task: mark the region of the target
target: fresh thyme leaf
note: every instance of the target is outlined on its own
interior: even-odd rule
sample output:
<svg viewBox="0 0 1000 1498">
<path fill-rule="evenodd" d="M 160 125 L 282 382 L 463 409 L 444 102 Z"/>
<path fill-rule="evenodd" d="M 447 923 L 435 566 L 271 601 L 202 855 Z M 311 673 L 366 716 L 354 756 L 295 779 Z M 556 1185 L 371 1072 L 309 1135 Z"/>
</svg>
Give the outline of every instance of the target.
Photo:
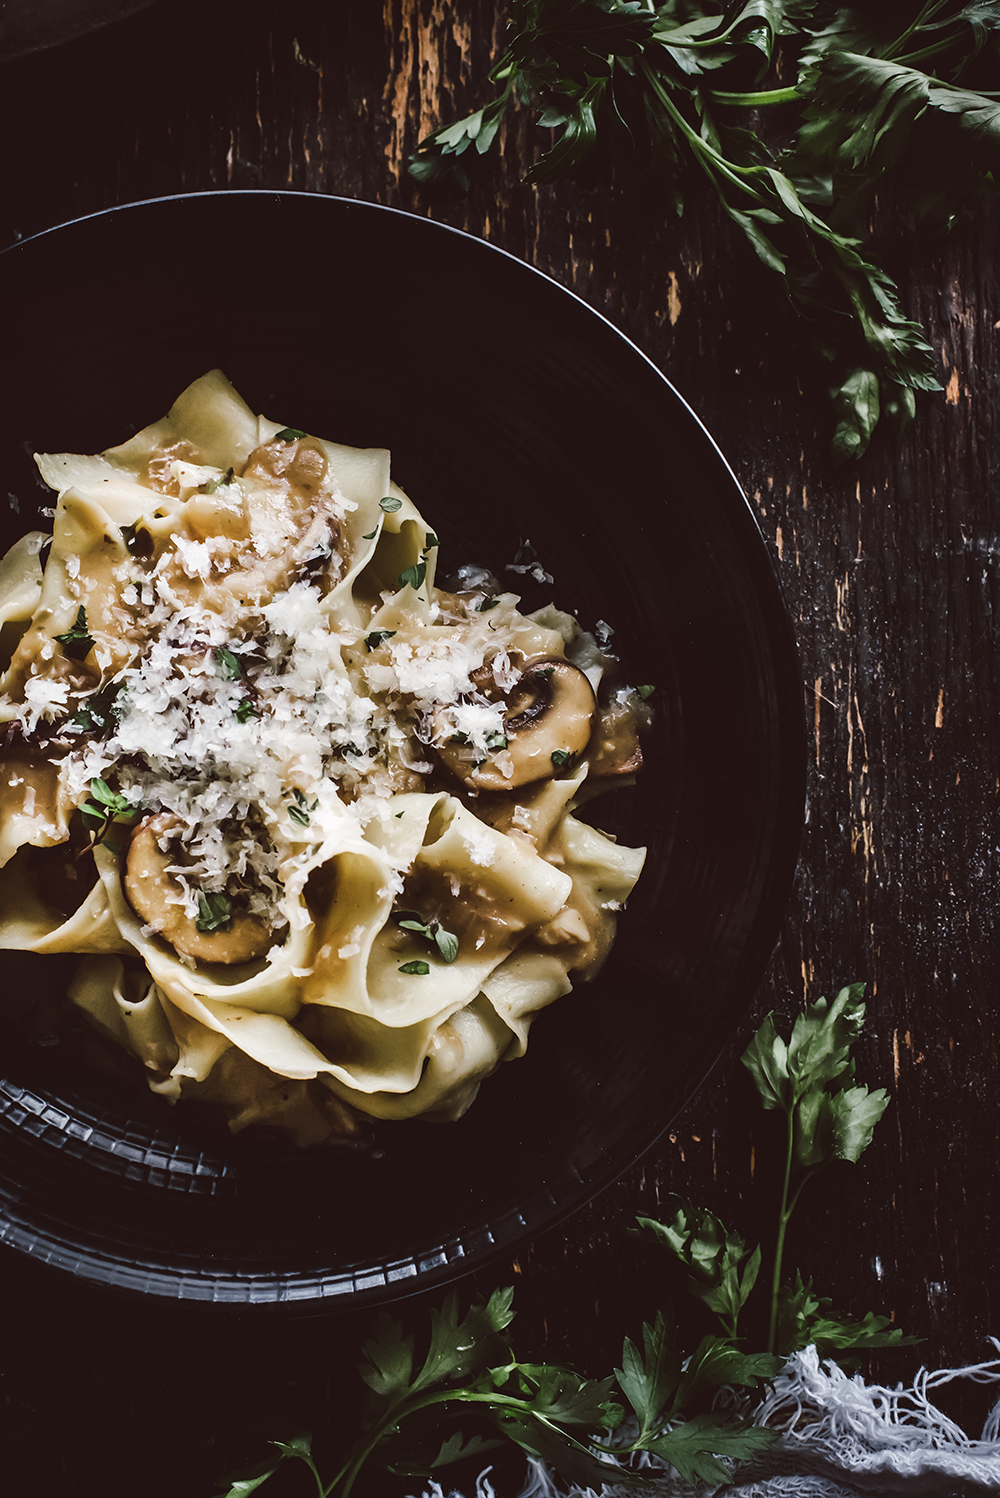
<svg viewBox="0 0 1000 1498">
<path fill-rule="evenodd" d="M 200 892 L 198 898 L 198 911 L 195 922 L 197 929 L 205 934 L 218 931 L 225 932 L 229 930 L 232 924 L 231 901 L 224 893 L 208 893 Z"/>
<path fill-rule="evenodd" d="M 459 950 L 459 940 L 457 936 L 443 928 L 438 921 L 424 922 L 416 912 L 398 912 L 397 921 L 400 928 L 423 937 L 435 945 L 444 961 L 449 964 L 456 960 Z"/>
<path fill-rule="evenodd" d="M 394 496 L 385 496 L 379 500 L 380 507 L 384 513 L 396 513 L 402 506 L 402 501 L 398 498 Z"/>
<path fill-rule="evenodd" d="M 424 582 L 426 575 L 426 562 L 421 561 L 408 567 L 401 572 L 397 581 L 397 586 L 401 588 L 409 584 L 416 591 Z"/>
<path fill-rule="evenodd" d="M 366 636 L 364 641 L 367 651 L 370 652 L 377 648 L 387 640 L 393 637 L 396 632 L 392 630 L 374 630 Z"/>
<path fill-rule="evenodd" d="M 414 960 L 401 965 L 398 969 L 399 972 L 407 975 L 414 975 L 425 976 L 429 974 L 430 968 L 427 962 L 420 960 Z"/>
<path fill-rule="evenodd" d="M 288 814 L 290 819 L 300 827 L 306 827 L 310 825 L 310 816 L 308 811 L 303 807 L 297 804 L 294 804 L 288 807 Z"/>
<path fill-rule="evenodd" d="M 445 963 L 450 964 L 456 960 L 459 950 L 459 940 L 457 936 L 436 924 L 433 938 L 441 956 Z"/>
<path fill-rule="evenodd" d="M 75 621 L 69 630 L 54 637 L 63 646 L 66 654 L 72 658 L 81 661 L 85 659 L 95 642 L 88 628 L 85 606 L 80 604 Z"/>
<path fill-rule="evenodd" d="M 282 441 L 287 444 L 291 444 L 297 440 L 304 438 L 306 434 L 303 430 L 290 427 L 286 427 L 275 434 L 273 441 Z"/>
<path fill-rule="evenodd" d="M 223 645 L 215 649 L 214 656 L 216 674 L 224 679 L 233 680 L 239 680 L 242 674 L 240 661 L 237 655 Z"/>
</svg>

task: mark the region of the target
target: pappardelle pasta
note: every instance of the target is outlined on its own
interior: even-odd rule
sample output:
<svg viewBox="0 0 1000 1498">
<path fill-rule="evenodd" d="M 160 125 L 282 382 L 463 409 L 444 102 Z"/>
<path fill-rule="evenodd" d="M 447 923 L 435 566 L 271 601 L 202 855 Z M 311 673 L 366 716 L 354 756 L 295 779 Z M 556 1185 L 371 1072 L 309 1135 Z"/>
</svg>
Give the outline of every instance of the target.
<svg viewBox="0 0 1000 1498">
<path fill-rule="evenodd" d="M 623 847 L 573 814 L 585 798 L 635 773 L 643 702 L 629 687 L 597 689 L 609 660 L 573 618 L 552 607 L 525 616 L 492 576 L 467 566 L 446 590 L 434 584 L 439 540 L 390 475 L 388 451 L 344 448 L 254 415 L 219 370 L 185 389 L 166 417 L 101 456 L 38 455 L 40 474 L 58 494 L 52 537 L 29 533 L 0 562 L 2 774 L 0 778 L 0 947 L 80 955 L 69 998 L 139 1063 L 155 1093 L 215 1103 L 232 1127 L 275 1123 L 304 1144 L 357 1133 L 358 1116 L 459 1118 L 498 1061 L 523 1055 L 534 1014 L 598 970 L 613 941 L 615 916 L 639 877 L 644 851 Z"/>
</svg>

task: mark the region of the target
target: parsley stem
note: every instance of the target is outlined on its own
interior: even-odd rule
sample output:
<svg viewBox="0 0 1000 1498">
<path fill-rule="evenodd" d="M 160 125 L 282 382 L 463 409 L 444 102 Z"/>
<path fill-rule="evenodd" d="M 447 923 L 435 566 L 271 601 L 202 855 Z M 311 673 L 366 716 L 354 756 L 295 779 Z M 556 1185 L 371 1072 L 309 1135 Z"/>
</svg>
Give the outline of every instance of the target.
<svg viewBox="0 0 1000 1498">
<path fill-rule="evenodd" d="M 918 13 L 911 22 L 887 49 L 882 55 L 888 60 L 894 58 L 910 36 L 925 26 L 942 8 L 944 0 L 927 0 Z"/>
<path fill-rule="evenodd" d="M 802 97 L 797 86 L 792 86 L 761 91 L 739 92 L 715 89 L 707 91 L 713 102 L 722 105 L 736 107 L 761 107 L 795 101 Z"/>
<path fill-rule="evenodd" d="M 771 1303 L 767 1351 L 773 1355 L 777 1338 L 777 1325 L 782 1263 L 787 1225 L 794 1205 L 794 1200 L 789 1206 L 789 1195 L 793 1162 L 795 1105 L 787 1110 L 787 1129 L 785 1165 L 771 1284 Z"/>
</svg>

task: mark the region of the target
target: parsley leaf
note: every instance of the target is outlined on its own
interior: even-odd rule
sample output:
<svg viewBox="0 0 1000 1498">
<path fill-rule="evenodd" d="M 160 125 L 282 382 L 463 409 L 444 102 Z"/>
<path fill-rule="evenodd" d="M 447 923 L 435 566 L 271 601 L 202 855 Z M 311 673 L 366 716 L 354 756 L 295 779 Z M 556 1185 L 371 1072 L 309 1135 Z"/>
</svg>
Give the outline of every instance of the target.
<svg viewBox="0 0 1000 1498">
<path fill-rule="evenodd" d="M 200 892 L 198 896 L 198 912 L 195 923 L 198 930 L 204 933 L 223 932 L 230 930 L 232 922 L 231 900 L 223 893 L 208 893 Z"/>
<path fill-rule="evenodd" d="M 406 975 L 412 975 L 425 976 L 429 974 L 430 970 L 429 964 L 422 960 L 414 960 L 401 965 L 397 970 Z"/>
<path fill-rule="evenodd" d="M 398 498 L 394 496 L 385 496 L 379 500 L 380 507 L 384 513 L 394 513 L 399 511 L 402 506 L 402 501 Z"/>
<path fill-rule="evenodd" d="M 397 587 L 401 588 L 409 584 L 416 591 L 424 582 L 426 575 L 426 561 L 422 561 L 412 565 L 402 571 L 397 580 Z"/>
<path fill-rule="evenodd" d="M 96 642 L 89 632 L 85 607 L 81 604 L 78 609 L 75 621 L 69 630 L 54 637 L 63 646 L 65 653 L 72 658 L 82 662 Z"/>
<path fill-rule="evenodd" d="M 688 1289 L 717 1315 L 729 1336 L 736 1337 L 739 1315 L 755 1284 L 761 1266 L 761 1251 L 759 1247 L 749 1253 L 741 1236 L 726 1229 L 719 1219 L 707 1209 L 695 1207 L 685 1199 L 675 1195 L 672 1199 L 676 1204 L 673 1215 L 666 1223 L 638 1217 L 639 1231 L 666 1246 L 689 1269 Z"/>
<path fill-rule="evenodd" d="M 551 752 L 550 758 L 553 765 L 558 768 L 566 766 L 571 760 L 573 756 L 571 751 L 563 749 L 557 749 Z"/>
<path fill-rule="evenodd" d="M 777 1432 L 742 1421 L 734 1421 L 714 1412 L 695 1415 L 650 1443 L 647 1449 L 676 1468 L 683 1481 L 689 1484 L 729 1484 L 732 1477 L 730 1470 L 718 1459 L 723 1456 L 745 1460 L 767 1449 L 777 1438 Z"/>
<path fill-rule="evenodd" d="M 288 445 L 306 436 L 305 431 L 290 427 L 286 427 L 275 434 L 273 441 L 282 441 Z"/>
<path fill-rule="evenodd" d="M 801 1273 L 797 1271 L 792 1285 L 783 1288 L 779 1299 L 777 1349 L 783 1356 L 814 1343 L 821 1358 L 835 1358 L 844 1351 L 916 1344 L 919 1339 L 907 1336 L 886 1317 L 868 1312 L 861 1320 L 833 1311 L 831 1299 L 814 1294 L 811 1279 L 803 1281 Z"/>
<path fill-rule="evenodd" d="M 364 643 L 368 652 L 373 651 L 395 635 L 396 631 L 383 629 L 381 630 L 374 630 L 365 637 Z"/>
<path fill-rule="evenodd" d="M 237 721 L 241 724 L 245 724 L 252 718 L 259 718 L 263 715 L 250 698 L 244 697 L 239 703 L 234 711 L 234 715 Z"/>
<path fill-rule="evenodd" d="M 239 657 L 225 646 L 215 648 L 214 658 L 216 674 L 224 679 L 233 680 L 241 679 L 242 672 Z"/>
<path fill-rule="evenodd" d="M 126 685 L 119 681 L 110 681 L 96 692 L 83 699 L 75 712 L 62 726 L 62 731 L 70 734 L 85 733 L 101 734 L 112 729 L 121 710 L 121 697 Z"/>
<path fill-rule="evenodd" d="M 998 27 L 996 0 L 925 4 L 896 19 L 891 8 L 784 3 L 780 0 L 694 0 L 647 8 L 626 0 L 518 0 L 487 86 L 493 93 L 466 119 L 445 123 L 421 141 L 408 169 L 421 185 L 469 187 L 477 162 L 496 145 L 500 123 L 509 110 L 526 106 L 555 137 L 526 173 L 526 181 L 540 184 L 597 170 L 613 172 L 618 155 L 628 155 L 679 215 L 699 181 L 715 195 L 735 231 L 771 277 L 776 308 L 791 304 L 810 340 L 833 407 L 832 453 L 837 461 L 861 456 L 883 418 L 899 433 L 913 417 L 916 393 L 940 388 L 932 351 L 920 326 L 906 316 L 897 286 L 872 253 L 872 199 L 887 177 L 896 174 L 921 223 L 947 225 L 961 206 L 992 190 L 1000 131 L 1000 102 L 964 87 L 961 79 Z M 798 67 L 797 82 L 789 86 L 785 62 Z M 775 105 L 784 108 L 773 128 L 766 116 Z"/>
<path fill-rule="evenodd" d="M 655 686 L 650 684 L 640 684 L 636 689 L 641 698 L 646 699 L 652 696 L 655 691 Z"/>
<path fill-rule="evenodd" d="M 485 596 L 476 604 L 476 612 L 483 613 L 491 610 L 497 606 L 501 601 L 499 596 Z"/>
</svg>

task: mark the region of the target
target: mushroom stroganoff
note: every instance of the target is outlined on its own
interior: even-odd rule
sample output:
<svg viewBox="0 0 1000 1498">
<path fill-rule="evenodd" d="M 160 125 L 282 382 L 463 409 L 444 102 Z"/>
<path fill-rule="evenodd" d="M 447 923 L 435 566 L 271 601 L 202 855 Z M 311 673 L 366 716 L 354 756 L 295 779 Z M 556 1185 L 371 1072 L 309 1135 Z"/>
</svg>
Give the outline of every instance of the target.
<svg viewBox="0 0 1000 1498">
<path fill-rule="evenodd" d="M 0 562 L 3 752 L 0 786 L 0 945 L 40 953 L 79 953 L 69 998 L 129 1054 L 155 1093 L 215 1103 L 233 1128 L 274 1123 L 303 1143 L 357 1134 L 359 1116 L 458 1118 L 499 1060 L 523 1055 L 532 1016 L 598 970 L 613 941 L 615 917 L 638 877 L 644 852 L 621 846 L 574 815 L 592 793 L 627 781 L 640 764 L 641 694 L 609 683 L 610 659 L 570 616 L 551 606 L 527 616 L 488 573 L 462 567 L 447 591 L 434 583 L 439 540 L 390 475 L 388 452 L 347 448 L 255 416 L 218 370 L 190 385 L 165 418 L 100 456 L 39 455 L 40 474 L 58 494 L 52 538 L 29 533 Z"/>
</svg>

